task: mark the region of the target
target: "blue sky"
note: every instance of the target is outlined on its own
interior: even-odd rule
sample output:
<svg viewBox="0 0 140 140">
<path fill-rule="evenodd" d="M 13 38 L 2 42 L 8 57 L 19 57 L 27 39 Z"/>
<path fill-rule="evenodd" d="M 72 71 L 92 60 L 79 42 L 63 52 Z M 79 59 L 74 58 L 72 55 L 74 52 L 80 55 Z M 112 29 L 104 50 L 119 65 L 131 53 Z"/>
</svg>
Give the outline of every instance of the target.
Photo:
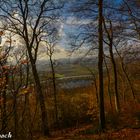
<svg viewBox="0 0 140 140">
<path fill-rule="evenodd" d="M 117 3 L 119 3 L 123 0 L 116 0 Z"/>
<path fill-rule="evenodd" d="M 73 0 L 73 3 L 72 1 L 68 1 L 65 6 L 63 13 L 64 13 L 63 16 L 65 19 L 63 24 L 62 22 L 62 25 L 60 27 L 60 34 L 62 34 L 62 38 L 60 44 L 61 46 L 66 48 L 69 47 L 68 43 L 70 39 L 68 38 L 68 34 L 74 34 L 72 35 L 76 34 L 75 35 L 80 33 L 82 30 L 82 29 L 78 27 L 81 26 L 81 22 L 83 24 L 87 24 L 91 21 L 89 21 L 90 17 L 92 20 L 91 13 L 90 13 L 88 17 L 86 14 L 87 13 L 84 13 L 78 17 L 77 16 L 76 14 L 69 11 L 70 6 L 71 7 L 75 7 L 83 3 L 83 2 L 87 2 L 87 0 Z M 121 4 L 119 3 L 123 0 L 111 0 L 109 1 L 117 4 L 115 5 Z M 84 18 L 81 18 L 82 17 Z"/>
</svg>

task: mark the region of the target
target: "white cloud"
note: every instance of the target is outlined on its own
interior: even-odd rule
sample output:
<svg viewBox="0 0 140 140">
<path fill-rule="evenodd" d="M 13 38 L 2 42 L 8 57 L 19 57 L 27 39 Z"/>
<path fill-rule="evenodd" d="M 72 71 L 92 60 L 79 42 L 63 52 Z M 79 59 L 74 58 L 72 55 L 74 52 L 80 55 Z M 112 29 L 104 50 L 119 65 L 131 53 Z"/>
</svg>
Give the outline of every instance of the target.
<svg viewBox="0 0 140 140">
<path fill-rule="evenodd" d="M 57 32 L 59 32 L 59 36 L 63 37 L 64 35 L 65 37 L 64 27 L 64 23 L 61 22 L 59 27 L 59 31 Z"/>
<path fill-rule="evenodd" d="M 87 24 L 91 23 L 91 20 L 89 19 L 80 19 L 73 16 L 71 16 L 67 18 L 66 23 L 66 24 L 71 25 L 79 25 L 84 24 L 82 25 Z"/>
<path fill-rule="evenodd" d="M 68 54 L 66 50 L 62 47 L 58 45 L 56 45 L 54 50 L 55 50 L 53 55 L 53 59 L 57 59 L 66 58 L 68 57 Z M 48 60 L 49 58 L 49 56 L 47 54 L 47 49 L 45 45 L 43 46 L 41 46 L 38 53 L 38 59 L 41 60 Z"/>
</svg>

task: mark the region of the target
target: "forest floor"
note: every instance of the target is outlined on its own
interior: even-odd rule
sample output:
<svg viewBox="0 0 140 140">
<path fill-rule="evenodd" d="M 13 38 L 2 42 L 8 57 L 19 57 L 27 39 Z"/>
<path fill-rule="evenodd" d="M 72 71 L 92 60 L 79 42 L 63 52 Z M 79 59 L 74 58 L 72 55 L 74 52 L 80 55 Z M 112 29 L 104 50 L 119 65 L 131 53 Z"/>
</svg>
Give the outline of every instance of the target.
<svg viewBox="0 0 140 140">
<path fill-rule="evenodd" d="M 117 114 L 108 112 L 108 114 L 106 114 L 106 124 L 107 124 L 106 128 L 104 132 L 100 133 L 98 129 L 98 119 L 96 119 L 96 121 L 90 124 L 79 124 L 79 126 L 65 129 L 55 131 L 51 131 L 51 136 L 50 138 L 44 137 L 39 137 L 35 140 L 140 140 L 140 103 L 134 104 L 131 102 L 126 103 L 128 104 L 123 104 L 121 112 L 120 112 L 118 116 Z"/>
<path fill-rule="evenodd" d="M 93 132 L 93 126 L 91 125 L 84 125 L 86 126 L 82 126 L 81 128 L 65 130 L 61 131 L 61 135 L 60 132 L 56 132 L 57 134 L 52 136 L 51 138 L 40 137 L 38 140 L 140 140 L 140 128 L 124 128 L 112 130 L 106 130 L 106 131 L 102 133 L 96 132 L 98 131 Z"/>
</svg>

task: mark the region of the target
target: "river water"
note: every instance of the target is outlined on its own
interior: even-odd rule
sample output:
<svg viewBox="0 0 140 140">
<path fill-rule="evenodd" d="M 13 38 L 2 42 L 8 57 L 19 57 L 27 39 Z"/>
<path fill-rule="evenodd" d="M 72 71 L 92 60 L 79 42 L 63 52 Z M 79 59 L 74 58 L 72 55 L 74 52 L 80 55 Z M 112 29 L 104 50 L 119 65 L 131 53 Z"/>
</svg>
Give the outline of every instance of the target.
<svg viewBox="0 0 140 140">
<path fill-rule="evenodd" d="M 60 81 L 58 85 L 61 87 L 59 88 L 66 89 L 73 89 L 74 88 L 85 87 L 89 86 L 94 82 L 90 79 L 71 79 L 73 80 Z"/>
</svg>

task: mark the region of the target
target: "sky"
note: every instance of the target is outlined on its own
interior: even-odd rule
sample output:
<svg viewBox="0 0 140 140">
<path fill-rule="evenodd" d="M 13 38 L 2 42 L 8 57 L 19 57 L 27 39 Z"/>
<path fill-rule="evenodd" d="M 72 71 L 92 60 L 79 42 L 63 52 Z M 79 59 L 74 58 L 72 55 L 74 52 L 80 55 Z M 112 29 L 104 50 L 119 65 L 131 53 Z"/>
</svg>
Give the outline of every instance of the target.
<svg viewBox="0 0 140 140">
<path fill-rule="evenodd" d="M 73 9 L 73 7 L 77 7 L 78 5 L 81 6 L 83 2 L 87 2 L 87 0 L 71 0 L 66 3 L 61 16 L 63 19 L 61 23 L 60 21 L 59 32 L 60 37 L 61 35 L 61 39 L 60 41 L 57 45 L 59 46 L 57 47 L 62 47 L 62 50 L 64 54 L 64 49 L 68 49 L 72 46 L 70 46 L 71 41 L 70 43 L 71 38 L 68 36 L 76 36 L 81 33 L 85 32 L 84 28 L 82 27 L 85 27 L 91 23 L 91 19 L 93 22 L 94 17 L 91 16 L 95 14 L 93 14 L 90 12 L 85 12 L 80 14 L 76 14 L 70 10 L 71 6 Z M 115 2 L 117 6 L 121 1 L 122 0 L 110 0 L 111 2 Z M 89 8 L 94 9 L 96 11 L 98 11 L 93 8 L 95 8 L 94 6 L 91 8 L 91 4 Z M 83 47 L 90 47 L 86 44 L 85 46 L 83 44 Z M 84 52 L 86 50 L 83 48 L 82 48 Z M 97 24 L 95 19 L 94 23 Z M 93 32 L 92 29 L 91 32 Z M 80 42 L 82 40 L 81 38 Z M 96 14 L 98 14 L 97 12 Z"/>
<path fill-rule="evenodd" d="M 117 3 L 119 3 L 123 0 L 116 0 Z"/>
<path fill-rule="evenodd" d="M 82 3 L 88 1 L 86 0 L 75 0 L 75 2 L 70 2 L 66 3 L 63 14 L 64 20 L 65 21 L 61 23 L 60 28 L 60 33 L 62 36 L 60 43 L 61 46 L 67 49 L 68 48 L 70 47 L 69 42 L 70 41 L 69 36 L 71 34 L 76 35 L 77 33 L 77 35 L 81 32 L 83 31 L 81 27 L 79 26 L 89 24 L 92 18 L 92 14 L 87 14 L 86 11 L 83 15 L 83 12 L 81 15 L 75 14 L 72 12 L 71 12 L 70 8 L 76 7 L 81 4 L 82 6 Z M 119 3 L 123 0 L 110 0 L 111 2 L 115 2 L 117 6 L 119 4 L 121 4 Z"/>
</svg>

